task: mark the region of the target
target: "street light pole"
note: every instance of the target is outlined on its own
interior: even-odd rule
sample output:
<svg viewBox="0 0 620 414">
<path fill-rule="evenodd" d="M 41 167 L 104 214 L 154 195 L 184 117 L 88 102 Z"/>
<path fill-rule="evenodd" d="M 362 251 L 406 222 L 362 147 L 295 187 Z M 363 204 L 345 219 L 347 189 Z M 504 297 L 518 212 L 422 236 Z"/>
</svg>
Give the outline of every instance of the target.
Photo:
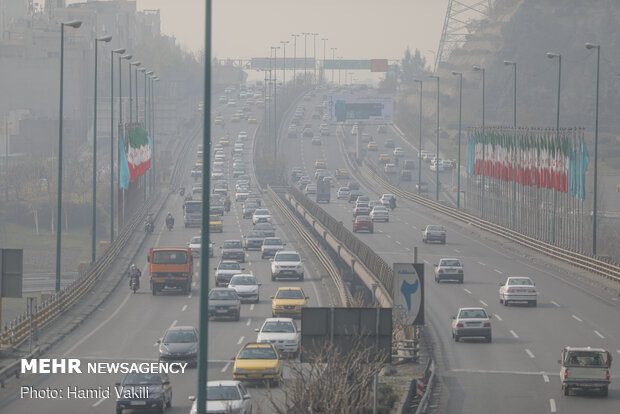
<svg viewBox="0 0 620 414">
<path fill-rule="evenodd" d="M 277 156 L 277 134 L 278 136 L 277 129 L 277 50 L 281 48 L 272 46 L 271 48 L 274 54 L 274 77 L 273 82 L 274 100 L 273 98 L 274 106 L 273 110 L 274 114 L 274 144 L 273 151 L 274 163 Z"/>
<path fill-rule="evenodd" d="M 58 171 L 57 218 L 57 232 L 56 255 L 56 271 L 55 292 L 60 292 L 61 270 L 61 252 L 62 198 L 62 170 L 63 148 L 63 84 L 64 62 L 64 26 L 68 26 L 76 29 L 81 26 L 81 21 L 75 20 L 67 22 L 61 22 L 61 37 L 60 66 L 60 91 L 59 114 L 59 140 L 58 163 Z"/>
<path fill-rule="evenodd" d="M 307 79 L 307 35 L 308 35 L 312 34 L 308 32 L 303 32 L 302 35 L 304 35 L 304 85 Z"/>
<path fill-rule="evenodd" d="M 439 187 L 440 189 L 439 180 L 439 113 L 440 109 L 439 105 L 440 91 L 440 80 L 439 76 L 432 76 L 429 78 L 433 78 L 437 80 L 437 110 L 436 133 L 436 159 L 435 163 L 436 167 L 436 200 L 439 201 Z"/>
<path fill-rule="evenodd" d="M 313 50 L 314 60 L 313 64 L 314 72 L 314 83 L 317 84 L 318 82 L 317 76 L 316 73 L 316 35 L 317 37 L 318 33 L 312 33 L 313 37 L 313 44 L 314 42 Z"/>
<path fill-rule="evenodd" d="M 129 62 L 129 68 L 128 66 L 129 72 L 129 118 L 130 124 L 133 123 L 132 109 L 133 107 L 133 97 L 132 78 L 131 67 L 134 66 L 138 66 L 142 63 L 139 61 L 135 61 L 133 62 Z"/>
<path fill-rule="evenodd" d="M 592 43 L 586 43 L 585 47 L 588 49 L 597 48 L 597 67 L 596 90 L 595 120 L 595 139 L 594 162 L 594 169 L 593 184 L 594 188 L 593 201 L 593 223 L 592 246 L 593 256 L 597 256 L 597 180 L 598 170 L 597 166 L 598 162 L 598 129 L 599 107 L 599 90 L 600 68 L 600 45 L 590 44 Z"/>
<path fill-rule="evenodd" d="M 295 87 L 296 85 L 296 45 L 297 37 L 301 36 L 298 34 L 293 34 L 291 35 L 294 39 L 294 51 L 293 70 L 293 83 Z"/>
<path fill-rule="evenodd" d="M 324 81 L 325 73 L 325 69 L 326 51 L 326 40 L 327 42 L 328 38 L 321 38 L 321 39 L 323 42 L 323 66 L 322 70 L 321 83 L 325 82 Z"/>
<path fill-rule="evenodd" d="M 509 66 L 513 66 L 514 70 L 513 81 L 514 79 L 513 98 L 513 146 L 517 145 L 516 144 L 517 128 L 517 63 L 513 61 L 504 61 L 504 65 Z M 512 217 L 512 225 L 514 229 L 516 226 L 516 177 L 511 177 L 513 184 L 513 194 Z"/>
<path fill-rule="evenodd" d="M 110 139 L 110 243 L 114 242 L 114 164 L 114 121 L 113 117 L 114 109 L 114 67 L 113 69 L 114 53 L 119 54 L 119 69 L 120 67 L 120 54 L 125 53 L 125 49 L 121 48 L 119 49 L 111 50 L 111 101 L 110 112 L 111 116 Z M 119 77 L 119 88 L 120 86 L 120 75 Z"/>
<path fill-rule="evenodd" d="M 482 75 L 482 129 L 483 141 L 482 162 L 483 168 L 482 175 L 481 198 L 481 218 L 484 219 L 484 204 L 485 182 L 485 178 L 486 168 L 485 164 L 486 150 L 486 140 L 485 117 L 485 68 L 476 65 L 472 67 L 474 71 L 481 71 Z"/>
<path fill-rule="evenodd" d="M 135 73 L 135 103 L 136 119 L 136 123 L 139 123 L 139 108 L 138 103 L 139 105 L 138 94 L 138 70 L 142 71 L 145 69 L 143 68 L 138 69 L 140 68 L 137 67 L 141 65 L 137 63 L 135 70 L 134 75 Z"/>
<path fill-rule="evenodd" d="M 94 50 L 95 54 L 94 71 L 94 104 L 93 127 L 93 162 L 92 207 L 91 254 L 91 263 L 94 263 L 96 259 L 96 193 L 97 171 L 97 68 L 98 42 L 110 42 L 113 36 L 107 36 L 95 38 L 94 44 L 95 48 Z"/>
<path fill-rule="evenodd" d="M 334 83 L 334 79 L 335 61 L 335 51 L 338 49 L 334 47 L 331 48 L 332 52 L 332 78 L 331 82 L 333 86 Z"/>
<path fill-rule="evenodd" d="M 560 110 L 560 102 L 561 80 L 561 71 L 562 63 L 561 54 L 551 53 L 547 53 L 546 56 L 551 59 L 558 58 L 558 85 L 557 100 L 556 123 L 556 143 L 559 142 L 559 132 Z M 551 238 L 551 242 L 555 243 L 556 216 L 557 206 L 557 191 L 554 187 L 553 192 L 553 212 L 552 219 Z"/>
<path fill-rule="evenodd" d="M 462 72 L 454 72 L 453 70 L 452 75 L 459 76 L 459 120 L 458 145 L 457 168 L 457 209 L 461 208 L 460 207 L 460 182 L 461 160 L 461 142 L 462 120 Z"/>
<path fill-rule="evenodd" d="M 414 80 L 414 82 L 419 83 L 420 87 L 419 106 L 419 137 L 418 160 L 418 194 L 421 194 L 421 175 L 422 157 L 421 153 L 422 149 L 422 115 L 423 113 L 422 108 L 422 104 L 423 80 Z"/>
<path fill-rule="evenodd" d="M 290 42 L 288 41 L 280 41 L 280 42 L 283 46 L 283 85 L 286 86 L 286 45 Z"/>
</svg>

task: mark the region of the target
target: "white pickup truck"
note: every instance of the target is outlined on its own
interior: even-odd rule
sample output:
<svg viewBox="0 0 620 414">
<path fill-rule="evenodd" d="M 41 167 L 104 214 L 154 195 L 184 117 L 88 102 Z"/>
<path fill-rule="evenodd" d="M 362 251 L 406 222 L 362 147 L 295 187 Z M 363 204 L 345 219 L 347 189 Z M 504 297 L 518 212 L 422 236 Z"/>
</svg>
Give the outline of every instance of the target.
<svg viewBox="0 0 620 414">
<path fill-rule="evenodd" d="M 611 381 L 610 372 L 612 357 L 610 352 L 602 348 L 580 347 L 565 347 L 562 351 L 562 359 L 558 361 L 561 365 L 561 378 L 564 395 L 569 396 L 571 389 L 592 390 L 598 390 L 602 396 L 606 397 L 608 394 L 608 388 Z"/>
</svg>

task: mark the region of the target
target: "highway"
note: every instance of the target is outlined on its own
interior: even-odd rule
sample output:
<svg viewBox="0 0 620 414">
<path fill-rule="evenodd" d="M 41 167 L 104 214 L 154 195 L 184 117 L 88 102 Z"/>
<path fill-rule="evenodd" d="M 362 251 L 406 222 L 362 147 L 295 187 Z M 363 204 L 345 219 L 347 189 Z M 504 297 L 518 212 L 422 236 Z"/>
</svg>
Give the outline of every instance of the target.
<svg viewBox="0 0 620 414">
<path fill-rule="evenodd" d="M 388 223 L 375 223 L 375 234 L 356 233 L 358 237 L 389 263 L 412 260 L 414 246 L 418 247 L 419 259 L 425 263 L 426 283 L 426 324 L 432 334 L 441 373 L 441 400 L 436 412 L 459 413 L 539 413 L 554 412 L 571 413 L 616 412 L 620 404 L 620 386 L 612 381 L 608 398 L 581 395 L 565 397 L 561 391 L 558 360 L 563 346 L 590 346 L 608 348 L 616 357 L 620 357 L 620 344 L 618 287 L 550 261 L 530 251 L 503 240 L 493 238 L 426 211 L 414 203 L 400 200 Z M 338 168 L 347 168 L 342 153 L 344 147 L 353 152 L 354 139 L 350 133 L 350 126 L 337 130 L 331 125 L 331 136 L 321 138 L 322 145 L 311 145 L 311 138 L 280 138 L 290 166 L 302 166 L 308 175 L 313 176 L 315 160 L 323 159 L 332 173 Z M 492 315 L 493 344 L 468 339 L 455 344 L 451 336 L 451 319 L 459 307 L 482 306 Z M 537 307 L 514 306 L 504 307 L 498 300 L 498 283 L 511 275 L 528 276 L 533 279 L 540 294 Z M 433 266 L 441 257 L 460 257 L 465 268 L 465 284 L 446 283 L 436 284 L 433 279 Z M 332 203 L 320 205 L 333 216 L 345 223 L 351 223 L 353 205 L 334 197 L 339 184 L 335 183 L 332 193 Z M 367 153 L 366 157 L 373 162 L 384 147 L 385 139 L 392 138 L 405 149 L 405 159 L 417 159 L 417 154 L 391 130 L 386 134 L 379 134 L 367 127 L 365 131 L 371 134 L 378 143 L 379 151 Z M 428 224 L 444 224 L 448 231 L 447 244 L 422 244 L 421 231 Z M 434 174 L 423 164 L 423 181 L 429 182 L 429 196 L 434 197 Z M 302 101 L 308 114 L 322 101 L 320 91 L 312 101 Z M 365 188 L 361 190 L 372 199 L 379 199 L 382 193 L 381 188 Z M 305 122 L 311 122 L 316 135 L 320 120 L 313 120 L 307 115 Z M 450 171 L 440 173 L 442 182 L 449 182 Z M 413 188 L 417 180 L 417 169 L 415 179 L 405 187 Z M 612 379 L 620 371 L 612 367 Z"/>
</svg>

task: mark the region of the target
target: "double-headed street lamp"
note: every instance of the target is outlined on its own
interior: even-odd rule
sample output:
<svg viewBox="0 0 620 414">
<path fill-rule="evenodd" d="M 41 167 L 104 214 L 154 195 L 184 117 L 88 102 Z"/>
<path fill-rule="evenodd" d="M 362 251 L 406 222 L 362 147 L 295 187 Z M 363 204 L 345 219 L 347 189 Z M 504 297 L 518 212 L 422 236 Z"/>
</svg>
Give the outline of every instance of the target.
<svg viewBox="0 0 620 414">
<path fill-rule="evenodd" d="M 323 66 L 322 70 L 321 83 L 322 83 L 325 76 L 325 69 L 326 51 L 326 41 L 330 39 L 327 38 L 321 38 L 321 39 L 323 42 Z"/>
<path fill-rule="evenodd" d="M 131 66 L 136 66 L 136 68 L 141 65 L 141 61 L 136 61 L 132 62 L 129 62 L 129 116 L 129 124 L 133 123 L 132 109 L 133 107 L 133 97 L 132 78 Z"/>
<path fill-rule="evenodd" d="M 294 87 L 296 84 L 296 45 L 297 37 L 301 36 L 298 34 L 291 34 L 291 35 L 294 39 L 294 50 L 293 69 L 293 81 Z"/>
<path fill-rule="evenodd" d="M 58 179 L 57 210 L 57 235 L 56 258 L 56 276 L 55 291 L 60 292 L 61 270 L 61 239 L 62 195 L 62 170 L 63 148 L 63 85 L 64 63 L 64 26 L 68 26 L 76 29 L 80 27 L 82 22 L 77 20 L 73 20 L 68 22 L 61 22 L 61 39 L 60 62 L 60 91 L 59 114 L 59 140 L 58 163 Z"/>
<path fill-rule="evenodd" d="M 289 41 L 280 41 L 281 45 L 282 43 L 283 51 L 283 85 L 286 86 L 286 45 L 290 43 Z"/>
<path fill-rule="evenodd" d="M 562 65 L 561 54 L 548 52 L 546 55 L 549 59 L 557 58 L 559 63 L 558 68 L 558 84 L 557 99 L 556 122 L 556 140 L 560 141 L 559 140 L 559 131 L 560 109 L 560 102 L 561 80 L 561 69 Z M 553 206 L 551 236 L 551 242 L 555 243 L 556 216 L 557 206 L 557 191 L 558 190 L 554 189 L 553 194 Z"/>
<path fill-rule="evenodd" d="M 440 189 L 439 180 L 439 113 L 440 109 L 439 105 L 440 93 L 440 80 L 439 76 L 431 76 L 429 77 L 437 80 L 437 106 L 436 129 L 436 157 L 435 161 L 436 171 L 436 200 L 439 201 L 439 187 Z"/>
<path fill-rule="evenodd" d="M 422 108 L 422 104 L 423 80 L 417 80 L 417 79 L 413 82 L 419 83 L 420 87 L 419 104 L 419 137 L 418 160 L 418 194 L 421 194 L 421 177 L 422 155 L 421 153 L 422 149 L 422 115 L 423 113 Z"/>
<path fill-rule="evenodd" d="M 481 218 L 484 218 L 484 204 L 485 182 L 485 176 L 486 170 L 485 166 L 486 146 L 485 112 L 485 68 L 474 64 L 473 69 L 475 71 L 480 71 L 482 74 L 482 133 L 483 139 L 482 148 L 482 169 L 481 192 Z"/>
<path fill-rule="evenodd" d="M 452 75 L 459 77 L 459 112 L 458 131 L 458 145 L 457 168 L 457 209 L 460 208 L 460 182 L 461 160 L 461 141 L 462 119 L 462 72 L 457 72 L 453 71 Z"/>
<path fill-rule="evenodd" d="M 125 55 L 119 55 L 119 124 L 122 124 L 123 120 L 122 99 L 123 101 L 122 94 L 122 64 L 121 66 L 122 60 L 127 60 L 129 65 L 131 65 L 130 61 L 134 56 L 130 54 Z M 130 91 L 131 89 L 131 76 L 129 79 Z M 131 108 L 131 105 L 128 106 Z"/>
<path fill-rule="evenodd" d="M 306 82 L 307 78 L 307 37 L 308 35 L 312 35 L 312 33 L 306 32 L 302 32 L 302 34 L 304 37 L 304 83 Z"/>
<path fill-rule="evenodd" d="M 273 102 L 274 124 L 274 146 L 273 151 L 274 163 L 277 155 L 277 94 L 277 50 L 281 48 L 278 46 L 272 46 L 271 49 L 274 55 L 274 68 L 273 91 Z"/>
<path fill-rule="evenodd" d="M 98 42 L 111 42 L 112 36 L 108 35 L 95 38 L 94 43 L 95 60 L 94 65 L 94 104 L 93 127 L 93 176 L 92 193 L 93 191 L 92 200 L 92 227 L 91 234 L 92 232 L 91 249 L 91 263 L 94 263 L 96 259 L 96 192 L 97 170 L 97 72 Z"/>
<path fill-rule="evenodd" d="M 114 242 L 114 168 L 114 121 L 113 117 L 114 109 L 114 70 L 113 66 L 114 60 L 114 53 L 119 54 L 119 97 L 120 95 L 120 63 L 121 55 L 126 52 L 124 48 L 111 50 L 111 101 L 110 112 L 111 116 L 110 139 L 110 243 Z"/>
<path fill-rule="evenodd" d="M 334 83 L 334 79 L 335 61 L 335 51 L 338 49 L 335 47 L 330 48 L 332 51 L 332 79 L 331 81 L 333 85 Z"/>
<path fill-rule="evenodd" d="M 514 81 L 513 96 L 513 145 L 516 145 L 517 127 L 517 63 L 514 61 L 504 61 L 504 66 L 513 66 L 514 70 L 513 81 Z M 516 180 L 514 176 L 511 178 L 513 182 L 513 194 L 512 217 L 512 225 L 514 229 L 516 226 Z"/>
<path fill-rule="evenodd" d="M 597 167 L 598 155 L 598 129 L 599 107 L 599 90 L 600 68 L 600 45 L 590 43 L 586 43 L 585 46 L 588 49 L 597 49 L 597 66 L 596 89 L 595 121 L 595 138 L 594 163 L 593 192 L 594 190 L 593 199 L 593 223 L 592 246 L 592 253 L 595 257 L 597 253 L 597 175 L 598 171 Z"/>
</svg>

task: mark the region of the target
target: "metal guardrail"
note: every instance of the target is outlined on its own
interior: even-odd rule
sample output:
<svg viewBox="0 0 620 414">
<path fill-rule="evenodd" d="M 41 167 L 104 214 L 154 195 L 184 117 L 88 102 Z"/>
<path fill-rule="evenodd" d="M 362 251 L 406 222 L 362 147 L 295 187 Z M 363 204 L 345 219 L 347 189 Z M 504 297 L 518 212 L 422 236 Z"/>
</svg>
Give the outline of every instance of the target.
<svg viewBox="0 0 620 414">
<path fill-rule="evenodd" d="M 278 195 L 277 192 L 289 191 L 288 187 L 277 188 L 270 186 L 267 192 L 275 205 L 283 215 L 285 215 L 289 222 L 314 253 L 323 266 L 326 268 L 335 284 L 338 291 L 341 303 L 346 307 L 350 307 L 352 303 L 352 296 L 341 277 L 338 269 L 329 256 L 323 252 L 319 244 L 307 230 L 302 223 Z"/>
<path fill-rule="evenodd" d="M 421 414 L 425 412 L 430 396 L 432 392 L 435 374 L 436 369 L 434 361 L 430 358 L 426 366 L 424 376 L 424 393 L 421 399 L 419 400 L 415 414 Z"/>
<path fill-rule="evenodd" d="M 397 196 L 407 200 L 415 202 L 437 212 L 441 213 L 460 221 L 502 237 L 537 251 L 546 255 L 605 277 L 620 283 L 620 266 L 612 263 L 608 263 L 599 259 L 553 245 L 522 234 L 516 231 L 479 218 L 468 213 L 460 211 L 455 208 L 413 193 L 402 190 L 384 180 L 377 174 L 364 162 L 359 171 L 367 180 L 386 189 Z"/>
</svg>

